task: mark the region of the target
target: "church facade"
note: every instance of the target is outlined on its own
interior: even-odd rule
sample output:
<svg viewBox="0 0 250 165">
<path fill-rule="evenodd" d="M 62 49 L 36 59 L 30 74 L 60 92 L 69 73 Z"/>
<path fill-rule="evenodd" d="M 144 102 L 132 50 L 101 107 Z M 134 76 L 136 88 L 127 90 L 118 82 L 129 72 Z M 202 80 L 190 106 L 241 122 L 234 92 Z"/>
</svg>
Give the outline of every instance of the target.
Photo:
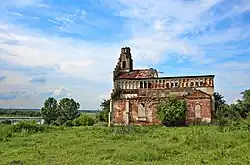
<svg viewBox="0 0 250 165">
<path fill-rule="evenodd" d="M 154 125 L 162 122 L 158 120 L 157 115 L 156 105 L 170 95 L 184 99 L 185 99 L 187 107 L 186 118 L 185 122 L 188 124 L 193 121 L 198 119 L 205 122 L 211 122 L 212 117 L 212 113 L 214 109 L 214 100 L 213 96 L 214 90 L 214 75 L 179 76 L 173 77 L 159 77 L 157 70 L 152 68 L 144 69 L 133 69 L 133 61 L 130 47 L 125 47 L 121 49 L 121 53 L 116 66 L 113 72 L 113 89 L 111 94 L 110 109 L 110 119 L 109 123 L 115 125 Z"/>
</svg>

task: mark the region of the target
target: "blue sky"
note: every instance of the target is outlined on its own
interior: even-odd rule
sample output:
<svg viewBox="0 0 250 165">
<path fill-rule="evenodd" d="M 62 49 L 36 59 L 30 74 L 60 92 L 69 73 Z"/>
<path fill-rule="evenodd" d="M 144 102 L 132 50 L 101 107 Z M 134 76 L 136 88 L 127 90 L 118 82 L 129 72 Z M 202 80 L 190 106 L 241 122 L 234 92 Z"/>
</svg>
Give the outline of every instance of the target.
<svg viewBox="0 0 250 165">
<path fill-rule="evenodd" d="M 250 0 L 132 0 L 86 0 L 82 1 L 76 0 L 0 0 L 0 58 L 0 107 L 27 108 L 40 108 L 46 98 L 52 96 L 58 99 L 65 97 L 72 97 L 81 104 L 81 109 L 95 109 L 99 107 L 101 99 L 109 96 L 112 85 L 112 72 L 120 52 L 120 48 L 124 46 L 131 47 L 135 68 L 142 68 L 153 67 L 163 72 L 162 76 L 198 75 L 203 74 L 215 74 L 215 90 L 224 95 L 229 104 L 240 97 L 240 92 L 250 87 Z"/>
</svg>

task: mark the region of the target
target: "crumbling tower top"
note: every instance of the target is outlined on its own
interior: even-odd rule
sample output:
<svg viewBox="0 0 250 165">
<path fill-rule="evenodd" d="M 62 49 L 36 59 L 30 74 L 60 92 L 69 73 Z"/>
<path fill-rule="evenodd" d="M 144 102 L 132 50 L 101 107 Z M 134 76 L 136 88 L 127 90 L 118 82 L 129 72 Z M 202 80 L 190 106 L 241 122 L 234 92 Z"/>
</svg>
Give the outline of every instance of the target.
<svg viewBox="0 0 250 165">
<path fill-rule="evenodd" d="M 133 69 L 133 62 L 131 54 L 131 49 L 128 47 L 123 47 L 122 49 L 121 47 L 121 52 L 119 60 L 120 66 L 120 71 L 123 72 L 131 72 Z"/>
</svg>

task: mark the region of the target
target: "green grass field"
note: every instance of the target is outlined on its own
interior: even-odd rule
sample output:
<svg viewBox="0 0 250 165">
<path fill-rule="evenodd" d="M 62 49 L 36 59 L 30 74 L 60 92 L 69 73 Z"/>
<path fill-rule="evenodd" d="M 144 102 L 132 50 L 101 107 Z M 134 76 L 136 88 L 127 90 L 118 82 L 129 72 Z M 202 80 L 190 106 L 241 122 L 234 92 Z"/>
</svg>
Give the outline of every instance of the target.
<svg viewBox="0 0 250 165">
<path fill-rule="evenodd" d="M 17 133 L 15 137 L 10 138 L 6 141 L 0 141 L 0 165 L 8 165 L 14 162 L 17 164 L 21 162 L 24 164 L 41 165 L 41 164 L 48 165 L 101 165 L 117 164 L 131 165 L 149 165 L 153 164 L 172 165 L 198 165 L 202 164 L 219 165 L 245 165 L 250 164 L 250 131 L 219 132 L 215 126 L 195 126 L 175 128 L 168 128 L 160 127 L 115 127 L 111 128 L 103 127 L 78 127 L 52 130 L 47 132 L 31 134 L 23 133 Z"/>
</svg>

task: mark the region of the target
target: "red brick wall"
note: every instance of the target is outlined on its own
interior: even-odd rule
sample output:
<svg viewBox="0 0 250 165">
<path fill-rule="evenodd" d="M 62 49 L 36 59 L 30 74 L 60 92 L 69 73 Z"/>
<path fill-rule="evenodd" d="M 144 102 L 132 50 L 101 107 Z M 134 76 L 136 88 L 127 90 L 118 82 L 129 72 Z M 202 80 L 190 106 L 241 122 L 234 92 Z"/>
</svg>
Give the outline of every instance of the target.
<svg viewBox="0 0 250 165">
<path fill-rule="evenodd" d="M 157 113 L 156 107 L 157 101 L 147 100 L 138 100 L 134 99 L 136 100 L 130 100 L 130 124 L 141 125 L 152 125 L 159 124 L 160 122 L 157 118 L 157 116 L 156 111 Z M 198 103 L 201 107 L 201 117 L 207 119 L 211 119 L 211 109 L 212 107 L 210 98 L 206 98 L 198 97 L 195 99 L 194 97 L 189 99 L 187 97 L 186 101 L 187 105 L 186 122 L 188 125 L 191 121 L 195 120 L 195 107 Z M 125 111 L 126 113 L 126 101 L 124 100 L 114 100 L 112 124 L 125 124 L 126 118 Z M 138 121 L 137 118 L 138 111 L 138 107 L 140 103 L 144 103 L 145 105 L 146 111 L 147 121 Z"/>
<path fill-rule="evenodd" d="M 160 122 L 157 118 L 155 103 L 151 101 L 144 101 L 134 100 L 130 100 L 130 124 L 141 125 L 154 125 L 160 123 Z M 114 100 L 113 116 L 112 123 L 115 124 L 125 124 L 125 120 L 126 102 L 125 100 L 116 100 L 115 102 Z M 137 118 L 138 111 L 138 107 L 140 103 L 144 103 L 145 105 L 146 111 L 147 121 L 138 121 Z"/>
<path fill-rule="evenodd" d="M 125 122 L 124 117 L 125 119 L 125 110 L 126 112 L 125 106 L 126 102 L 124 101 L 123 101 L 117 100 L 119 101 L 114 101 L 113 104 L 113 112 L 112 123 L 115 124 L 124 124 Z"/>
<path fill-rule="evenodd" d="M 198 103 L 201 107 L 201 118 L 211 119 L 212 116 L 211 111 L 212 107 L 211 103 L 211 99 L 205 98 L 204 99 L 200 98 L 201 99 L 186 99 L 187 107 L 186 122 L 189 123 L 193 120 L 195 119 L 195 107 Z"/>
</svg>

